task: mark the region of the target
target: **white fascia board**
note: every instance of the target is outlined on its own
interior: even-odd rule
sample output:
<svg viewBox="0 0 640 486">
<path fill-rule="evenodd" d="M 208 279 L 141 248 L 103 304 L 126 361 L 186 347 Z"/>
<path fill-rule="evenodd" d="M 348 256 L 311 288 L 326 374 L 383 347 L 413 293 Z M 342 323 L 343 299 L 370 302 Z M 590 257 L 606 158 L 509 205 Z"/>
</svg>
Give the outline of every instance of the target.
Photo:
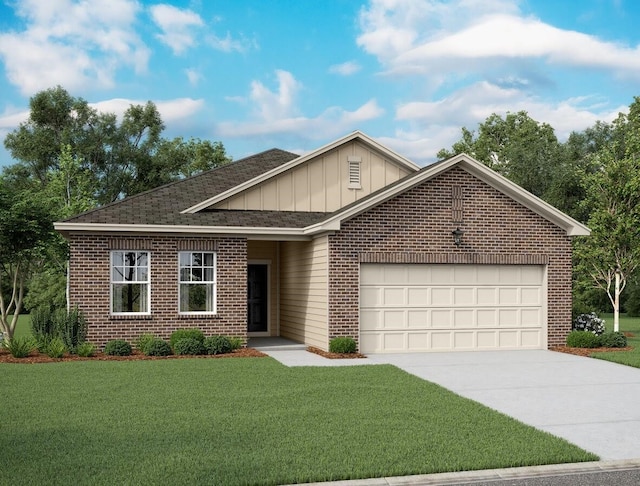
<svg viewBox="0 0 640 486">
<path fill-rule="evenodd" d="M 76 223 L 56 222 L 53 227 L 58 231 L 65 232 L 102 232 L 125 233 L 171 233 L 221 235 L 240 235 L 249 237 L 253 235 L 258 235 L 263 239 L 269 237 L 280 238 L 278 237 L 307 239 L 311 238 L 305 233 L 305 229 L 298 228 L 260 227 L 237 227 L 215 226 L 190 226 L 168 225 L 124 224 Z"/>
<path fill-rule="evenodd" d="M 287 171 L 307 161 L 353 140 L 358 139 L 397 162 L 411 170 L 416 171 L 420 169 L 420 166 L 380 144 L 360 131 L 356 131 L 337 140 L 323 146 L 307 154 L 303 155 L 254 178 L 244 182 L 228 190 L 182 211 L 181 214 L 192 214 L 204 209 L 224 200 L 271 178 Z"/>
</svg>

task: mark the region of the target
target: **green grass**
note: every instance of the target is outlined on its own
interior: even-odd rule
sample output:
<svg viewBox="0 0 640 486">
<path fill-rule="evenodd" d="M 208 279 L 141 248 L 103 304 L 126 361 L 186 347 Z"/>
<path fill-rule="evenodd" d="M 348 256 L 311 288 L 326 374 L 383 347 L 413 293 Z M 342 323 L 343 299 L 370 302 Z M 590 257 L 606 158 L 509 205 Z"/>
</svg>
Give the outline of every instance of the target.
<svg viewBox="0 0 640 486">
<path fill-rule="evenodd" d="M 33 365 L 1 364 L 0 473 L 0 484 L 84 484 L 175 484 L 276 484 L 402 475 L 597 460 L 595 456 L 563 440 L 537 430 L 388 365 L 327 368 L 287 368 L 270 358 L 194 359 L 127 362 L 91 361 Z"/>
<path fill-rule="evenodd" d="M 633 367 L 640 368 L 640 317 L 628 317 L 622 314 L 620 317 L 620 331 L 633 333 L 634 337 L 627 337 L 628 346 L 631 346 L 633 349 L 629 351 L 622 351 L 602 352 L 592 353 L 590 357 L 606 360 Z M 613 331 L 613 314 L 602 314 L 601 317 L 605 319 L 606 331 Z"/>
</svg>

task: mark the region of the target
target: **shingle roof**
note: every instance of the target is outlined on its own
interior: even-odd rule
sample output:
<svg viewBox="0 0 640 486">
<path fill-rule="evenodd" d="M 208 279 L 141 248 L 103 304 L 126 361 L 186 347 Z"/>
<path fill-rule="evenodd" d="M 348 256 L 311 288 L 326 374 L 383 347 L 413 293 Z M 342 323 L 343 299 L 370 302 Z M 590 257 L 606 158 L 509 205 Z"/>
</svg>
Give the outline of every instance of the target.
<svg viewBox="0 0 640 486">
<path fill-rule="evenodd" d="M 134 224 L 196 226 L 237 226 L 298 228 L 307 226 L 325 217 L 326 213 L 263 211 L 205 210 L 193 214 L 181 214 L 182 211 L 200 202 L 234 187 L 296 158 L 297 154 L 277 149 L 273 149 L 242 159 L 195 176 L 168 184 L 124 199 L 68 219 L 66 223 L 117 224 L 129 225 Z"/>
</svg>

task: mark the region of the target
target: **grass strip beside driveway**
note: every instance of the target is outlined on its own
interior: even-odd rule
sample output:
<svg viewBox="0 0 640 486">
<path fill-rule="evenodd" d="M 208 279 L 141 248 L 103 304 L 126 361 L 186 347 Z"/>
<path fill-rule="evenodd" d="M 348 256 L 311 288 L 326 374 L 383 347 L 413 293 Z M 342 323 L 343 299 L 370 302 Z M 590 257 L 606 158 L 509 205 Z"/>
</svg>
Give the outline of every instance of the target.
<svg viewBox="0 0 640 486">
<path fill-rule="evenodd" d="M 0 365 L 2 392 L 0 396 L 0 484 L 226 484 L 276 484 L 403 475 L 595 460 L 595 456 L 570 444 L 390 366 L 367 366 L 328 368 L 287 368 L 269 358 L 215 360 L 199 359 L 122 362 L 89 361 L 34 365 Z"/>
</svg>

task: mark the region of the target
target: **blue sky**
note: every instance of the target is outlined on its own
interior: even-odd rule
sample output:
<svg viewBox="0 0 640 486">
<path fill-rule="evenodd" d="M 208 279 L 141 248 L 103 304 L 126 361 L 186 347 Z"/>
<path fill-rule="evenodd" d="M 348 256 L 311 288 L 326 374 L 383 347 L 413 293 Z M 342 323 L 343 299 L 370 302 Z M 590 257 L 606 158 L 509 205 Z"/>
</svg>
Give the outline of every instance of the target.
<svg viewBox="0 0 640 486">
<path fill-rule="evenodd" d="M 461 126 L 473 128 L 491 114 L 526 110 L 534 119 L 553 125 L 560 140 L 601 120 L 611 121 L 640 94 L 640 3 L 635 0 L 373 0 L 362 2 L 351 0 L 205 0 L 157 2 L 144 0 L 0 0 L 0 138 L 27 118 L 29 98 L 38 91 L 61 84 L 71 95 L 84 98 L 100 110 L 120 114 L 132 103 L 156 102 L 166 124 L 165 137 L 183 136 L 221 141 L 234 159 L 275 147 L 303 154 L 358 129 L 421 165 L 434 161 L 436 152 L 459 139 Z M 1 149 L 0 166 L 12 163 L 9 153 Z"/>
</svg>

